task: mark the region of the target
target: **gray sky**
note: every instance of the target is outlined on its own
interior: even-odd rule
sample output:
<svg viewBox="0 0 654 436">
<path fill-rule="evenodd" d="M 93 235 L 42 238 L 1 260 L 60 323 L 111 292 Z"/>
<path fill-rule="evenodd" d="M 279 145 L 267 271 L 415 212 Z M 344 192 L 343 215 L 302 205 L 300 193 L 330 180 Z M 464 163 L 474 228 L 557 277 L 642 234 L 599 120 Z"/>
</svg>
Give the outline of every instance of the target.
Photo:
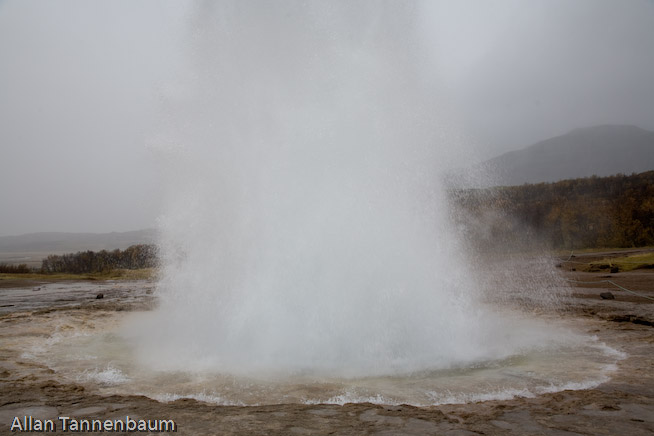
<svg viewBox="0 0 654 436">
<path fill-rule="evenodd" d="M 187 3 L 160 1 L 0 1 L 0 206 L 0 236 L 40 231 L 99 232 L 133 230 L 153 226 L 160 207 L 158 160 L 148 144 L 156 137 L 162 96 L 174 93 L 175 78 L 185 60 L 184 49 L 192 14 Z M 464 140 L 476 148 L 479 161 L 576 128 L 598 124 L 634 124 L 654 131 L 654 1 L 551 0 L 517 1 L 431 1 L 421 5 L 419 26 L 434 60 L 433 73 L 444 91 L 451 119 Z"/>
</svg>

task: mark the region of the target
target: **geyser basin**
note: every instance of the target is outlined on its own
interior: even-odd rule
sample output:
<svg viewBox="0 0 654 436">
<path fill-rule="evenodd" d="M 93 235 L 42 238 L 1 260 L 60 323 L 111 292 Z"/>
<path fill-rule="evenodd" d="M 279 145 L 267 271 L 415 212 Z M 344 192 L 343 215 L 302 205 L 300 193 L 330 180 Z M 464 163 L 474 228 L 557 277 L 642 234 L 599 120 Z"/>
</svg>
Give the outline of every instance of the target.
<svg viewBox="0 0 654 436">
<path fill-rule="evenodd" d="M 164 101 L 165 120 L 152 143 L 165 175 L 166 206 L 160 220 L 162 277 L 158 285 L 159 308 L 128 325 L 123 332 L 129 351 L 119 352 L 113 363 L 95 366 L 86 373 L 104 382 L 131 380 L 120 387 L 156 396 L 204 395 L 228 402 L 256 403 L 367 400 L 429 404 L 444 401 L 450 395 L 474 398 L 499 392 L 530 392 L 601 380 L 604 363 L 567 378 L 547 355 L 568 356 L 579 368 L 578 353 L 593 353 L 594 346 L 541 323 L 497 313 L 481 302 L 488 289 L 473 270 L 447 201 L 444 171 L 471 158 L 453 125 L 429 34 L 430 23 L 421 22 L 421 4 L 362 2 L 244 2 L 198 3 L 192 15 L 187 64 Z M 523 289 L 541 294 L 546 289 Z"/>
<path fill-rule="evenodd" d="M 500 359 L 483 360 L 442 368 L 385 376 L 357 377 L 343 377 L 320 375 L 314 373 L 233 375 L 210 370 L 200 371 L 176 371 L 154 370 L 139 363 L 133 343 L 126 339 L 114 319 L 94 320 L 93 330 L 80 329 L 59 334 L 49 340 L 47 346 L 37 345 L 34 357 L 54 369 L 58 375 L 104 394 L 142 394 L 165 402 L 185 397 L 226 405 L 245 405 L 291 403 L 323 403 L 370 402 L 384 404 L 409 404 L 421 406 L 509 398 L 516 396 L 529 396 L 566 389 L 587 389 L 604 382 L 622 355 L 590 337 L 571 333 L 568 329 L 552 328 L 551 321 L 528 321 L 515 315 L 504 314 L 510 317 L 514 328 L 526 329 L 532 340 L 544 342 Z M 144 314 L 138 313 L 130 316 L 139 318 Z M 557 340 L 546 340 L 546 335 Z"/>
</svg>

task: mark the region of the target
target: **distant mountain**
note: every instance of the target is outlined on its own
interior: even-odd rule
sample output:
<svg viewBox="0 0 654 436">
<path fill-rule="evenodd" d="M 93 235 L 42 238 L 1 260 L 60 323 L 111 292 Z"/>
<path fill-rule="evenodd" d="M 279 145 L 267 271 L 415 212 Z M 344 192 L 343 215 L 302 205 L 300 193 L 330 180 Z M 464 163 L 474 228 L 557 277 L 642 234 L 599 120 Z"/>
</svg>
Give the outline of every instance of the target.
<svg viewBox="0 0 654 436">
<path fill-rule="evenodd" d="M 621 125 L 603 125 L 592 127 L 576 129 L 564 135 L 545 140 L 523 149 L 506 153 L 481 164 L 482 168 L 488 170 L 497 176 L 496 184 L 505 185 L 520 185 L 526 183 L 551 182 L 560 180 L 587 177 L 594 175 L 603 176 L 638 173 L 654 170 L 654 133 L 635 126 Z"/>
<path fill-rule="evenodd" d="M 155 230 L 149 229 L 136 231 L 104 233 L 70 233 L 52 232 L 34 233 L 17 236 L 0 236 L 0 253 L 31 252 L 41 252 L 54 254 L 68 252 L 75 252 L 89 250 L 95 251 L 104 250 L 125 249 L 131 245 L 155 242 Z"/>
</svg>

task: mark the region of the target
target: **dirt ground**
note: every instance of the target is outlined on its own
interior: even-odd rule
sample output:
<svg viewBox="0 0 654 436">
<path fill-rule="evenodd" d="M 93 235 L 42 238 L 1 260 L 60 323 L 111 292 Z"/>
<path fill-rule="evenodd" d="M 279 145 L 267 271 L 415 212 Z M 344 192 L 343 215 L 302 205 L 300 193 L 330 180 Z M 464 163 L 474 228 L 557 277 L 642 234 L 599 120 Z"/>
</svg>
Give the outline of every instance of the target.
<svg viewBox="0 0 654 436">
<path fill-rule="evenodd" d="M 578 320 L 586 329 L 608 345 L 626 353 L 629 357 L 620 361 L 610 380 L 594 389 L 560 392 L 529 398 L 419 408 L 410 406 L 384 406 L 369 404 L 321 405 L 291 404 L 249 407 L 219 406 L 186 399 L 163 403 L 141 396 L 101 396 L 80 385 L 62 382 L 50 368 L 23 357 L 21 345 L 34 337 L 48 337 L 52 320 L 68 316 L 72 320 L 90 311 L 97 317 L 110 316 L 116 311 L 141 309 L 148 304 L 151 292 L 136 300 L 130 293 L 129 286 L 105 286 L 105 298 L 97 299 L 87 293 L 66 301 L 53 300 L 47 304 L 23 308 L 15 303 L 0 315 L 0 434 L 11 434 L 10 428 L 13 417 L 26 415 L 56 420 L 58 416 L 100 419 L 124 419 L 126 414 L 135 419 L 173 419 L 178 427 L 177 434 L 190 435 L 568 435 L 654 435 L 654 301 L 620 291 L 607 283 L 596 285 L 578 284 L 566 309 L 557 316 Z M 630 272 L 612 274 L 610 280 L 654 299 L 654 270 L 638 270 Z M 560 273 L 571 279 L 582 281 L 606 280 L 603 273 L 582 273 L 561 268 Z M 608 291 L 614 294 L 614 300 L 601 299 L 599 294 Z"/>
</svg>

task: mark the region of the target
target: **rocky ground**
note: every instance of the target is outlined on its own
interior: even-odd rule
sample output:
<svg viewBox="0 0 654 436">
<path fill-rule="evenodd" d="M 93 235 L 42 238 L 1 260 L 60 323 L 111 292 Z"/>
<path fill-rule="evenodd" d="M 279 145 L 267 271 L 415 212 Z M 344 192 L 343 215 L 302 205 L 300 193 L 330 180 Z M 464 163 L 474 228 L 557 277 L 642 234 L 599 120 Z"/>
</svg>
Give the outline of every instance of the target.
<svg viewBox="0 0 654 436">
<path fill-rule="evenodd" d="M 129 283 L 103 284 L 72 297 L 46 299 L 47 290 L 34 285 L 21 291 L 3 291 L 1 296 L 0 335 L 0 434 L 9 434 L 13 417 L 29 415 L 43 419 L 56 419 L 60 416 L 100 419 L 124 419 L 126 414 L 135 419 L 174 419 L 181 435 L 511 435 L 650 435 L 654 433 L 654 301 L 621 291 L 604 282 L 599 285 L 577 284 L 567 309 L 557 316 L 577 320 L 588 331 L 610 346 L 625 352 L 629 357 L 620 361 L 610 380 L 594 389 L 560 392 L 529 398 L 419 408 L 410 406 L 383 406 L 370 404 L 318 405 L 291 404 L 250 407 L 234 407 L 218 406 L 187 399 L 164 403 L 140 396 L 102 396 L 87 387 L 61 380 L 54 371 L 24 356 L 25 344 L 36 338 L 49 337 L 55 322 L 62 329 L 62 320 L 68 320 L 72 329 L 74 325 L 116 315 L 116 311 L 144 309 L 151 303 L 152 286 L 139 285 L 138 292 L 131 290 Z M 611 280 L 654 299 L 654 271 L 637 270 L 632 272 L 612 274 Z M 606 280 L 603 273 L 582 273 L 561 267 L 561 273 L 569 278 L 582 281 Z M 616 299 L 608 300 L 600 298 L 600 293 L 611 291 Z M 38 297 L 30 299 L 28 290 Z M 96 299 L 98 292 L 105 298 Z"/>
</svg>

